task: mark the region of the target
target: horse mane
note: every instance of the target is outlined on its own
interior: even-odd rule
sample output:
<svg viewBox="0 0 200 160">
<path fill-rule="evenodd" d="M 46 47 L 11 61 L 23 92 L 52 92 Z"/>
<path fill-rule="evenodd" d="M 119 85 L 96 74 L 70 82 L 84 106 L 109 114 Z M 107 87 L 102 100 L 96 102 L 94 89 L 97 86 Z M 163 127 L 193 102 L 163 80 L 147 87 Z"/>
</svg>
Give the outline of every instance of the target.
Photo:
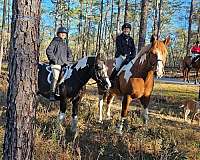
<svg viewBox="0 0 200 160">
<path fill-rule="evenodd" d="M 145 46 L 136 54 L 135 58 L 130 62 L 135 63 L 136 60 L 145 54 L 151 49 L 152 45 L 150 44 L 149 44 Z"/>
</svg>

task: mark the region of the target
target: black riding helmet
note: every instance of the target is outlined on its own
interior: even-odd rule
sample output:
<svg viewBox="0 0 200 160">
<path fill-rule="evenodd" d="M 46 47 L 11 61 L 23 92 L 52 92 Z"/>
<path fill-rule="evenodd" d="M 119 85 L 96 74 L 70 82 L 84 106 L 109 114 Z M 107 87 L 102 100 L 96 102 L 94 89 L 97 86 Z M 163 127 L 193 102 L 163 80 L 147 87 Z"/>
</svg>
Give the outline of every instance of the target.
<svg viewBox="0 0 200 160">
<path fill-rule="evenodd" d="M 122 30 L 126 28 L 129 28 L 131 31 L 131 24 L 127 23 L 124 23 L 122 27 Z"/>
<path fill-rule="evenodd" d="M 59 27 L 57 30 L 57 34 L 62 33 L 66 33 L 67 35 L 68 31 L 65 27 Z"/>
</svg>

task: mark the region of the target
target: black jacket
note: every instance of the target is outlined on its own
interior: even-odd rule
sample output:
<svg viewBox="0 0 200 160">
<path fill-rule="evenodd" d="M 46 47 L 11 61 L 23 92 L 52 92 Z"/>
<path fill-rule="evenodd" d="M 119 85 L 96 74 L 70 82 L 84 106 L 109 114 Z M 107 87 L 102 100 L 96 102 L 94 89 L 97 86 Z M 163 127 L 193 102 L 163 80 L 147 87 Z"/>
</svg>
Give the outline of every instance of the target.
<svg viewBox="0 0 200 160">
<path fill-rule="evenodd" d="M 128 57 L 127 56 L 132 59 L 133 58 L 134 58 L 136 54 L 135 47 L 133 39 L 129 36 L 124 34 L 123 32 L 122 35 L 121 33 L 118 37 L 117 35 L 116 42 L 116 49 L 115 58 L 119 57 L 120 55 L 124 56 Z"/>
<path fill-rule="evenodd" d="M 48 58 L 50 62 L 50 64 L 54 64 L 63 65 L 68 64 L 72 62 L 72 55 L 71 51 L 65 42 L 59 37 L 54 37 L 47 49 L 46 52 Z"/>
</svg>

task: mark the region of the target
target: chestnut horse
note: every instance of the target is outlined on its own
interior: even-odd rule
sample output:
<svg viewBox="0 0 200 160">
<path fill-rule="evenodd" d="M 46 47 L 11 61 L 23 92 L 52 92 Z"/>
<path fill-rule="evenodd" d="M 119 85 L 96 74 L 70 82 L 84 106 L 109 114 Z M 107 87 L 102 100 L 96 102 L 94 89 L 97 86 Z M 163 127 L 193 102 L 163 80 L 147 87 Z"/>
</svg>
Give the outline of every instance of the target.
<svg viewBox="0 0 200 160">
<path fill-rule="evenodd" d="M 153 35 L 151 38 L 151 44 L 150 44 L 145 47 L 137 54 L 135 58 L 126 65 L 122 67 L 118 74 L 118 78 L 116 78 L 116 85 L 111 87 L 108 94 L 107 99 L 107 115 L 109 119 L 110 117 L 110 104 L 112 103 L 113 99 L 116 95 L 118 95 L 122 96 L 122 104 L 121 119 L 120 124 L 119 131 L 121 134 L 123 127 L 123 123 L 127 116 L 128 111 L 128 107 L 132 99 L 137 98 L 139 99 L 144 108 L 144 114 L 143 112 L 144 120 L 145 125 L 148 121 L 148 106 L 150 98 L 151 93 L 153 89 L 154 83 L 154 73 L 156 73 L 158 77 L 162 77 L 164 72 L 164 67 L 166 60 L 166 59 L 168 52 L 166 47 L 169 45 L 170 38 L 168 36 L 164 41 L 156 40 Z"/>
<path fill-rule="evenodd" d="M 192 60 L 191 56 L 185 56 L 183 60 L 182 61 L 182 68 L 183 76 L 185 83 L 187 80 L 188 84 L 190 82 L 189 79 L 189 73 L 192 68 L 194 68 L 196 73 L 195 76 L 195 84 L 199 83 L 198 82 L 198 73 L 200 69 L 200 58 L 199 58 L 194 62 L 192 64 Z"/>
</svg>

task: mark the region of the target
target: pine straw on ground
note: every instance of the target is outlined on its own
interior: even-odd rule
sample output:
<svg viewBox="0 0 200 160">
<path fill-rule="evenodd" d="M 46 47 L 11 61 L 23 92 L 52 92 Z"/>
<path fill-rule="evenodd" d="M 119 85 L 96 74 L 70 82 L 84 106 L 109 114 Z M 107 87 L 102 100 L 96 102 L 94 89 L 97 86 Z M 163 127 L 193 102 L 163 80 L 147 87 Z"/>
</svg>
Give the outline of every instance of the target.
<svg viewBox="0 0 200 160">
<path fill-rule="evenodd" d="M 98 102 L 96 85 L 88 86 L 87 91 L 80 105 L 79 112 L 78 132 L 75 136 L 70 132 L 71 112 L 71 104 L 68 104 L 66 116 L 66 126 L 61 128 L 57 120 L 59 104 L 57 103 L 50 103 L 46 100 L 40 97 L 41 103 L 38 107 L 37 112 L 34 160 L 68 160 L 75 159 L 92 160 L 96 159 L 105 160 L 138 160 L 142 159 L 147 160 L 156 159 L 160 160 L 189 159 L 194 160 L 200 159 L 200 129 L 197 124 L 192 124 L 189 122 L 184 122 L 182 115 L 182 111 L 179 107 L 182 100 L 191 98 L 193 99 L 197 99 L 198 87 L 180 86 L 172 84 L 164 84 L 160 83 L 155 85 L 154 91 L 152 95 L 150 106 L 150 121 L 148 126 L 143 126 L 142 123 L 141 118 L 136 115 L 134 111 L 136 107 L 140 106 L 139 102 L 134 100 L 130 107 L 129 115 L 125 124 L 123 135 L 116 133 L 116 126 L 120 117 L 120 101 L 116 98 L 112 106 L 112 120 L 104 120 L 103 124 L 98 123 L 98 110 L 97 106 Z M 3 106 L 5 102 L 6 89 L 5 88 L 5 80 L 0 86 L 1 101 L 0 105 Z M 2 155 L 4 124 L 1 123 L 0 130 L 0 147 L 1 145 L 0 155 Z M 5 108 L 1 107 L 1 122 L 4 120 L 5 112 Z"/>
</svg>

